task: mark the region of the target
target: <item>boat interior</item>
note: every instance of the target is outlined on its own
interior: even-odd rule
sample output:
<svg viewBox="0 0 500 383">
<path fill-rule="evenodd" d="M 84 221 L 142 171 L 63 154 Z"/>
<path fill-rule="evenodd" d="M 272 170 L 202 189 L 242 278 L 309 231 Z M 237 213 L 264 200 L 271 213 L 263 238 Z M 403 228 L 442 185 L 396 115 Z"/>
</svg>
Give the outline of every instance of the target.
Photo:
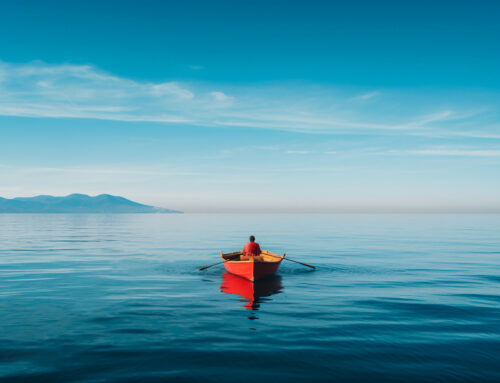
<svg viewBox="0 0 500 383">
<path fill-rule="evenodd" d="M 254 261 L 261 262 L 274 262 L 272 263 L 280 262 L 284 258 L 285 254 L 283 256 L 264 250 L 263 250 L 259 256 L 253 256 Z M 221 253 L 222 258 L 227 261 L 246 261 L 250 260 L 251 256 L 244 255 L 242 251 L 236 251 L 238 252 L 226 253 Z"/>
</svg>

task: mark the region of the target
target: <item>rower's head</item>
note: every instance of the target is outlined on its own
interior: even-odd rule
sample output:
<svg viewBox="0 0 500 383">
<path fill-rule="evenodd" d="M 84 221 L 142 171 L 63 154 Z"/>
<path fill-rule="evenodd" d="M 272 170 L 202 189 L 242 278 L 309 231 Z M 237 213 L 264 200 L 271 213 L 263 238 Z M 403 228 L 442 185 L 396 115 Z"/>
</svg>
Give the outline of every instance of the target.
<svg viewBox="0 0 500 383">
<path fill-rule="evenodd" d="M 255 242 L 255 238 L 252 234 L 249 238 L 250 242 Z"/>
</svg>

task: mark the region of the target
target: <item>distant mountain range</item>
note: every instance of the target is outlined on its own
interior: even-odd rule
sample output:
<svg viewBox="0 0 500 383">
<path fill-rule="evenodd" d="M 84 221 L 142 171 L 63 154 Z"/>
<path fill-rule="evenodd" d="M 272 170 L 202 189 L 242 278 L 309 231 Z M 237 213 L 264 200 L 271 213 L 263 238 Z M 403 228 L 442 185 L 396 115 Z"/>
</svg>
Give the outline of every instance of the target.
<svg viewBox="0 0 500 383">
<path fill-rule="evenodd" d="M 180 211 L 166 209 L 138 203 L 119 196 L 115 196 L 107 194 L 103 194 L 93 197 L 83 194 L 72 194 L 64 197 L 56 197 L 47 195 L 43 195 L 32 197 L 20 197 L 9 199 L 0 197 L 0 213 L 183 213 Z"/>
</svg>

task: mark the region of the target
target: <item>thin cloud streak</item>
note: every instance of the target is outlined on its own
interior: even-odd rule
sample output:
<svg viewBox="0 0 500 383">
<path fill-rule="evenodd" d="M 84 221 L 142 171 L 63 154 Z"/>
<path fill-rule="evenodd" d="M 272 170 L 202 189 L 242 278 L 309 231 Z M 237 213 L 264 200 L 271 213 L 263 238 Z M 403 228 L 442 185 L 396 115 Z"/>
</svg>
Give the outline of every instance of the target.
<svg viewBox="0 0 500 383">
<path fill-rule="evenodd" d="M 104 168 L 102 167 L 81 167 L 77 166 L 71 167 L 21 167 L 5 165 L 0 165 L 0 171 L 5 172 L 9 172 L 19 174 L 62 174 L 66 175 L 70 174 L 93 175 L 109 175 L 144 176 L 166 176 L 170 177 L 175 176 L 197 176 L 202 175 L 205 173 L 192 171 L 170 171 L 162 169 L 153 170 L 149 167 L 145 168 L 134 168 L 123 165 L 121 166 Z"/>
<path fill-rule="evenodd" d="M 425 113 L 416 112 L 412 115 L 397 113 L 385 116 L 373 112 L 368 106 L 350 104 L 353 95 L 346 91 L 342 96 L 327 89 L 317 90 L 284 87 L 270 90 L 264 87 L 220 89 L 218 85 L 172 82 L 141 82 L 109 74 L 89 65 L 51 65 L 40 62 L 21 64 L 0 63 L 0 115 L 37 118 L 62 118 L 91 119 L 132 122 L 144 122 L 211 127 L 257 128 L 315 134 L 362 134 L 379 133 L 419 135 L 431 134 L 438 125 L 470 118 L 472 113 L 458 113 L 449 107 L 444 108 L 434 107 Z M 382 97 L 379 90 L 356 96 L 364 100 L 373 99 L 378 103 Z"/>
<path fill-rule="evenodd" d="M 375 98 L 380 95 L 380 92 L 378 91 L 374 91 L 366 93 L 365 93 L 358 96 L 352 98 L 352 100 L 359 101 L 364 101 L 369 100 Z"/>
<path fill-rule="evenodd" d="M 482 157 L 496 157 L 500 156 L 500 150 L 462 150 L 440 149 L 429 149 L 427 150 L 411 150 L 406 153 L 411 154 L 421 155 L 436 156 L 459 156 Z"/>
</svg>

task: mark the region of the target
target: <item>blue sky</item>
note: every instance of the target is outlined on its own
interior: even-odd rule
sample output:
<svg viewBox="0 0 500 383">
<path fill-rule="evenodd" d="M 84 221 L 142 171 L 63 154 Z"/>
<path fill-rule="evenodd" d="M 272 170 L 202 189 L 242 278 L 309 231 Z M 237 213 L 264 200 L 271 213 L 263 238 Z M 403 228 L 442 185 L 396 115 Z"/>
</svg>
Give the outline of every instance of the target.
<svg viewBox="0 0 500 383">
<path fill-rule="evenodd" d="M 113 193 L 146 203 L 193 212 L 386 211 L 500 211 L 500 3 L 495 1 L 341 2 L 293 1 L 241 2 L 195 1 L 172 2 L 14 1 L 0 3 L 0 120 L 0 196 L 9 197 L 42 194 Z"/>
</svg>

